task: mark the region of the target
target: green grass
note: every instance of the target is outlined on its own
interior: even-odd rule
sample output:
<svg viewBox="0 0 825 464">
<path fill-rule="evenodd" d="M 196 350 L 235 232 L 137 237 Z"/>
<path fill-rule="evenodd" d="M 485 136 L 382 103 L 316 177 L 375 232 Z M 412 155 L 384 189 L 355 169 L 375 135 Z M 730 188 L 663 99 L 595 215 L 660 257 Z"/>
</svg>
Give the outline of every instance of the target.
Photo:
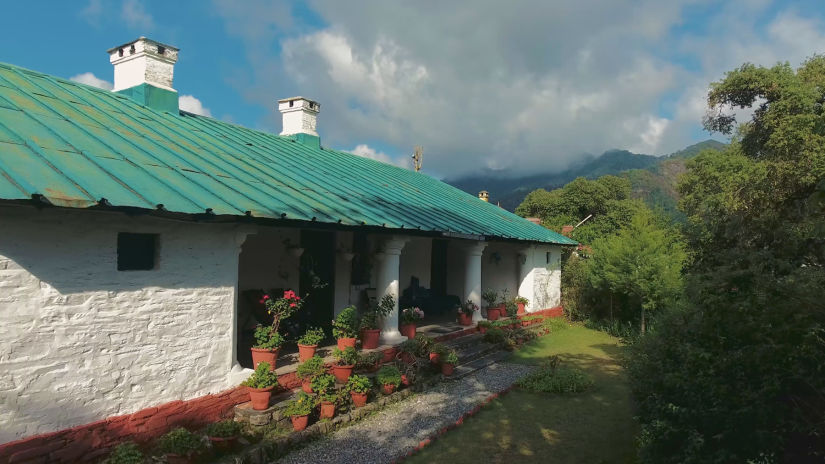
<svg viewBox="0 0 825 464">
<path fill-rule="evenodd" d="M 628 383 L 619 361 L 623 349 L 617 339 L 604 333 L 578 326 L 574 326 L 567 330 L 557 330 L 526 345 L 512 355 L 509 361 L 528 364 L 537 364 L 553 355 L 559 355 L 563 360 L 562 364 L 584 370 L 595 382 L 592 388 L 583 393 L 561 395 L 529 392 L 517 389 L 491 403 L 475 416 L 466 420 L 463 425 L 449 432 L 409 460 L 413 463 L 445 462 L 456 463 L 628 463 L 634 460 L 634 441 L 638 425 L 634 422 Z"/>
</svg>

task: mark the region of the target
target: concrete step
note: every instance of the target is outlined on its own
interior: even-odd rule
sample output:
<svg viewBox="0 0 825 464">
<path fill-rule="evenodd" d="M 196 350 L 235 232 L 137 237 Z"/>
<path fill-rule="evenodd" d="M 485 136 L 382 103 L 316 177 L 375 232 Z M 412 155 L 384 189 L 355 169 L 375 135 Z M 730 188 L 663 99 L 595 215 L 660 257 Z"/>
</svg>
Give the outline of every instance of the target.
<svg viewBox="0 0 825 464">
<path fill-rule="evenodd" d="M 510 352 L 502 351 L 496 351 L 466 363 L 460 365 L 456 367 L 453 375 L 445 378 L 448 380 L 458 380 L 471 374 L 503 360 L 510 356 Z"/>
</svg>

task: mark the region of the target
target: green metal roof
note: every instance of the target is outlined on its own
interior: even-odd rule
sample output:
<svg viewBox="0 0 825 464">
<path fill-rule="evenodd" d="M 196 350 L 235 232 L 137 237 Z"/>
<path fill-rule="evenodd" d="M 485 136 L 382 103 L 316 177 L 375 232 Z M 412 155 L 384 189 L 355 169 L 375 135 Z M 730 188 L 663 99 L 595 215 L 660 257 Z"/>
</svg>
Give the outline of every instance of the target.
<svg viewBox="0 0 825 464">
<path fill-rule="evenodd" d="M 25 69 L 0 63 L 0 200 L 45 200 L 56 206 L 76 208 L 101 207 L 126 207 L 196 215 L 207 214 L 305 221 L 356 226 L 364 226 L 565 244 L 576 242 L 428 176 L 344 152 L 329 149 L 185 112 L 162 112 L 140 105 L 129 97 Z"/>
</svg>

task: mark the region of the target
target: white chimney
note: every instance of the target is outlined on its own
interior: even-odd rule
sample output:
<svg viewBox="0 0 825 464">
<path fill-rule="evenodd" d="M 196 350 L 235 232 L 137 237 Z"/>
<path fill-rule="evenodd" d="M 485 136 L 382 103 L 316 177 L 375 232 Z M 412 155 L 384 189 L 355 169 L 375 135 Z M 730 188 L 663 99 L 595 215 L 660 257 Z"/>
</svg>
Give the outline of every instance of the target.
<svg viewBox="0 0 825 464">
<path fill-rule="evenodd" d="M 283 115 L 283 129 L 280 135 L 306 134 L 318 137 L 316 130 L 317 115 L 320 110 L 320 105 L 316 102 L 299 96 L 285 99 L 278 100 L 278 109 Z"/>
<path fill-rule="evenodd" d="M 156 87 L 175 92 L 172 86 L 174 66 L 178 58 L 179 49 L 146 38 L 142 36 L 136 40 L 108 50 L 110 61 L 114 66 L 114 86 L 113 91 L 118 91 L 145 84 L 149 84 Z"/>
</svg>

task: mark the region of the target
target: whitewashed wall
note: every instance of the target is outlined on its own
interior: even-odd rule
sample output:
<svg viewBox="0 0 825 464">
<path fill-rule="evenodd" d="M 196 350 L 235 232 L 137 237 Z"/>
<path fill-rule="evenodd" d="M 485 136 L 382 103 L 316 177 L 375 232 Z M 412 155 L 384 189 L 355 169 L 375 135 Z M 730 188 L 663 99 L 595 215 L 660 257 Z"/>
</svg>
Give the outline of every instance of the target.
<svg viewBox="0 0 825 464">
<path fill-rule="evenodd" d="M 416 276 L 419 280 L 419 284 L 423 287 L 430 288 L 431 270 L 432 239 L 417 237 L 413 238 L 411 237 L 402 251 L 400 262 L 400 289 L 403 290 L 410 287 L 411 277 Z"/>
<path fill-rule="evenodd" d="M 520 281 L 519 278 L 519 265 L 517 261 L 517 257 L 519 248 L 514 245 L 504 243 L 490 242 L 484 250 L 482 257 L 482 290 L 492 288 L 501 294 L 503 289 L 507 289 L 510 298 L 517 296 Z"/>
<path fill-rule="evenodd" d="M 519 294 L 528 298 L 530 302 L 526 309 L 530 312 L 551 308 L 561 305 L 560 290 L 561 268 L 561 250 L 560 246 L 539 245 L 530 247 L 523 251 L 525 263 L 521 266 L 524 277 L 519 288 Z"/>
<path fill-rule="evenodd" d="M 62 429 L 178 399 L 189 399 L 229 388 L 233 356 L 233 325 L 239 250 L 243 235 L 236 226 L 197 224 L 97 212 L 46 210 L 39 211 L 28 207 L 0 207 L 0 444 L 22 437 Z M 116 242 L 118 232 L 160 233 L 159 269 L 148 271 L 117 271 Z"/>
</svg>

